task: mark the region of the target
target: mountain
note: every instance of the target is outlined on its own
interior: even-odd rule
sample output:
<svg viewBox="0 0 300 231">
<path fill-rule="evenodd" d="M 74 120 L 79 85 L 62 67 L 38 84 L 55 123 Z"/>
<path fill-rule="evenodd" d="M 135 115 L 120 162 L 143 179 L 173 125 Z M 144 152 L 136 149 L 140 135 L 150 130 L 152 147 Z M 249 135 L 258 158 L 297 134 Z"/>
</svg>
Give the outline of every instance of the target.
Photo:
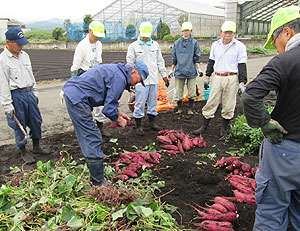
<svg viewBox="0 0 300 231">
<path fill-rule="evenodd" d="M 34 30 L 42 30 L 51 31 L 57 27 L 65 28 L 64 27 L 63 25 L 64 21 L 64 20 L 56 18 L 52 18 L 47 20 L 34 22 L 26 24 L 26 27 L 31 29 Z"/>
</svg>

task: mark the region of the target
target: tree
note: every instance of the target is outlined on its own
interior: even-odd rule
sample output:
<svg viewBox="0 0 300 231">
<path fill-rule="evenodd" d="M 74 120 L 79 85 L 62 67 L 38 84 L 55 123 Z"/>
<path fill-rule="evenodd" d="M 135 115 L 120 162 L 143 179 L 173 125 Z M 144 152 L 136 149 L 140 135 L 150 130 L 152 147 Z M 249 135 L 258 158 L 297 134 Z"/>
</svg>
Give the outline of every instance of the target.
<svg viewBox="0 0 300 231">
<path fill-rule="evenodd" d="M 178 22 L 180 25 L 181 27 L 183 23 L 184 22 L 188 21 L 188 14 L 181 14 L 179 18 L 178 17 Z"/>
<path fill-rule="evenodd" d="M 52 36 L 55 40 L 59 40 L 63 39 L 63 35 L 64 31 L 62 28 L 58 27 L 56 27 L 52 32 Z"/>
<path fill-rule="evenodd" d="M 93 21 L 93 19 L 91 15 L 92 14 L 86 14 L 84 17 L 83 22 L 84 26 L 83 24 L 84 30 L 85 31 L 83 32 L 88 33 L 88 28 L 89 24 Z"/>
<path fill-rule="evenodd" d="M 164 24 L 160 18 L 159 26 L 158 24 L 157 29 L 157 38 L 161 40 L 165 35 L 169 35 L 170 34 L 170 30 L 169 26 L 165 23 Z"/>
</svg>

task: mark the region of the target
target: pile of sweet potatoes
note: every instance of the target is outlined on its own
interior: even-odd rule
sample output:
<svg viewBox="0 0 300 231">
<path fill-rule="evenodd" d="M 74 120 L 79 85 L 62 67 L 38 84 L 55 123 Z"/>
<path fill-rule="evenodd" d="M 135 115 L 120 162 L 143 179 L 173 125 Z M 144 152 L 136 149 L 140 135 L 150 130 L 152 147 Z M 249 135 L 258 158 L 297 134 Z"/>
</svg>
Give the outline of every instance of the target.
<svg viewBox="0 0 300 231">
<path fill-rule="evenodd" d="M 199 226 L 203 229 L 205 230 L 216 231 L 214 230 L 223 231 L 234 231 L 232 221 L 234 221 L 238 219 L 237 209 L 235 205 L 232 201 L 232 199 L 235 200 L 234 198 L 230 197 L 215 197 L 213 201 L 215 203 L 211 205 L 207 205 L 207 207 L 203 207 L 195 203 L 194 203 L 197 207 L 194 206 L 189 204 L 188 205 L 195 209 L 200 217 L 203 221 L 200 223 L 194 223 L 195 226 Z"/>
<path fill-rule="evenodd" d="M 251 177 L 254 178 L 257 170 L 259 168 L 255 167 L 251 167 L 250 164 L 246 163 L 243 162 L 239 160 L 242 157 L 226 157 L 228 158 L 223 157 L 218 161 L 216 162 L 215 167 L 219 167 L 224 168 L 228 171 L 232 172 L 233 175 L 239 175 L 251 178 Z"/>
<path fill-rule="evenodd" d="M 188 134 L 184 134 L 182 131 L 172 130 L 162 130 L 158 132 L 158 134 L 157 138 L 158 142 L 162 144 L 161 147 L 166 150 L 167 153 L 176 155 L 176 154 L 180 153 L 184 153 L 195 147 L 206 147 L 206 143 L 203 138 L 202 136 L 194 138 L 190 138 Z"/>
<path fill-rule="evenodd" d="M 141 151 L 138 153 L 131 152 L 125 153 L 119 153 L 120 159 L 115 162 L 114 163 L 117 174 L 116 178 L 120 179 L 124 181 L 128 180 L 130 178 L 128 177 L 134 178 L 138 177 L 137 171 L 143 167 L 141 166 L 145 166 L 147 168 L 152 168 L 154 164 L 158 164 L 161 157 L 161 154 L 160 154 L 156 152 L 147 152 Z"/>
</svg>

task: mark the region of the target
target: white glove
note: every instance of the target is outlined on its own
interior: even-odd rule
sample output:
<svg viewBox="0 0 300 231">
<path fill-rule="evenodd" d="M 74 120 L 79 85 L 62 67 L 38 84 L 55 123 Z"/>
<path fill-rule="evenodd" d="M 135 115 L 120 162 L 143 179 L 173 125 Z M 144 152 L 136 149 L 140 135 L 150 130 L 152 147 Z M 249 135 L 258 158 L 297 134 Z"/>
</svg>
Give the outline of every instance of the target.
<svg viewBox="0 0 300 231">
<path fill-rule="evenodd" d="M 61 89 L 60 96 L 60 101 L 62 105 L 64 101 L 64 93 Z"/>
<path fill-rule="evenodd" d="M 240 83 L 239 86 L 239 94 L 242 94 L 245 90 L 245 85 L 242 83 Z"/>
<path fill-rule="evenodd" d="M 198 69 L 197 67 L 197 72 L 199 77 L 202 77 L 203 75 L 203 73 L 200 67 Z"/>
<path fill-rule="evenodd" d="M 170 69 L 168 76 L 168 78 L 170 78 L 174 77 L 174 70 Z"/>
</svg>

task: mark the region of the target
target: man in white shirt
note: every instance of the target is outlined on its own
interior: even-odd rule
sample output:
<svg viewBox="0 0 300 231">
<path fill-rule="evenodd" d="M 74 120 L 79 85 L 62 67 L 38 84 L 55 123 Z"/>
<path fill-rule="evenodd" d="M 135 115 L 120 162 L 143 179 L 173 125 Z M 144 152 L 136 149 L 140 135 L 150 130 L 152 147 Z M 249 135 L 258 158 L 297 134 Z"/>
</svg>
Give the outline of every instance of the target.
<svg viewBox="0 0 300 231">
<path fill-rule="evenodd" d="M 24 45 L 28 43 L 27 39 L 25 38 L 22 30 L 18 27 L 10 27 L 6 33 L 6 46 L 0 56 L 0 100 L 5 112 L 8 124 L 14 131 L 16 144 L 20 151 L 22 160 L 26 163 L 30 164 L 35 162 L 35 159 L 26 149 L 27 140 L 20 127 L 21 125 L 25 132 L 27 125 L 30 129 L 29 135 L 33 142 L 33 153 L 36 154 L 48 155 L 49 153 L 40 148 L 39 142 L 41 138 L 41 128 L 42 118 L 38 106 L 38 93 L 35 79 L 33 75 L 30 58 L 26 52 L 22 50 Z"/>
<path fill-rule="evenodd" d="M 215 73 L 211 86 L 210 94 L 207 103 L 202 109 L 203 123 L 201 127 L 193 132 L 193 134 L 198 135 L 206 132 L 210 119 L 213 118 L 216 111 L 220 103 L 222 104 L 221 117 L 222 115 L 222 123 L 220 131 L 220 137 L 227 135 L 227 128 L 232 117 L 233 119 L 236 102 L 237 93 L 239 90 L 243 92 L 245 88 L 244 84 L 247 82 L 247 71 L 246 67 L 247 57 L 247 53 L 246 46 L 241 42 L 235 39 L 236 25 L 233 21 L 225 21 L 222 26 L 220 31 L 221 39 L 220 39 L 212 44 L 209 60 L 207 65 L 206 74 L 204 81 L 204 87 L 207 88 L 209 83 L 209 79 L 213 72 Z"/>
<path fill-rule="evenodd" d="M 102 43 L 98 40 L 102 37 L 105 37 L 104 25 L 98 21 L 92 21 L 89 26 L 88 35 L 81 41 L 80 41 L 75 50 L 73 59 L 73 63 L 71 67 L 71 72 L 72 76 L 79 76 L 83 73 L 95 66 L 102 63 Z M 102 112 L 103 106 L 93 108 L 93 117 L 96 122 L 97 126 L 100 129 L 102 136 L 110 137 L 110 133 L 106 131 L 103 126 L 103 122 L 105 121 L 105 117 Z"/>
</svg>

